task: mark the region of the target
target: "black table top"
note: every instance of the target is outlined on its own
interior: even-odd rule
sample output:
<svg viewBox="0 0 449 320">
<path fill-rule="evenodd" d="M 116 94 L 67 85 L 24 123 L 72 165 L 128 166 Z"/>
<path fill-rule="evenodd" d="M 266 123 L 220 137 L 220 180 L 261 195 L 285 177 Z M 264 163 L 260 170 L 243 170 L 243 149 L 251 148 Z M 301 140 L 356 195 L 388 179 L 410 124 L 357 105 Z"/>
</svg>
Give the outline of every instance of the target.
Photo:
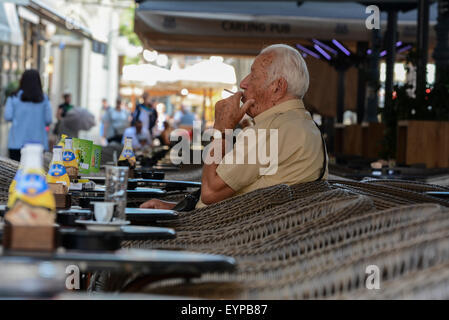
<svg viewBox="0 0 449 320">
<path fill-rule="evenodd" d="M 152 209 L 130 208 L 126 208 L 125 212 L 127 219 L 131 221 L 142 222 L 142 223 L 147 222 L 152 222 L 160 220 L 173 220 L 178 218 L 178 214 L 175 210 Z"/>
<path fill-rule="evenodd" d="M 164 190 L 159 189 L 155 188 L 135 188 L 137 189 L 127 190 L 127 194 L 134 196 L 142 195 L 145 196 L 157 196 L 161 195 L 166 194 L 166 191 Z M 104 194 L 105 192 L 105 187 L 103 186 L 96 186 L 96 188 L 94 189 L 88 190 L 90 189 L 82 190 L 71 190 L 70 189 L 69 194 L 74 194 L 78 195 L 83 194 Z"/>
<path fill-rule="evenodd" d="M 129 249 L 121 249 L 114 252 L 88 252 L 61 250 L 52 253 L 42 252 L 6 252 L 0 246 L 0 262 L 12 261 L 25 263 L 42 261 L 61 262 L 77 265 L 82 272 L 91 272 L 101 270 L 107 270 L 126 273 L 133 272 L 144 272 L 153 275 L 158 275 L 177 274 L 185 276 L 197 276 L 203 273 L 216 272 L 233 272 L 236 268 L 236 261 L 231 257 L 220 255 L 213 255 L 183 251 L 155 250 Z"/>
<path fill-rule="evenodd" d="M 137 178 L 133 179 L 128 179 L 128 187 L 131 191 L 130 185 L 147 186 L 155 186 L 167 189 L 181 189 L 190 188 L 201 187 L 201 182 L 190 181 L 176 180 L 164 180 L 154 179 Z M 104 184 L 106 179 L 103 177 L 83 177 L 84 179 L 88 179 L 95 182 L 95 183 L 99 183 Z"/>
<path fill-rule="evenodd" d="M 160 220 L 172 220 L 178 218 L 178 214 L 175 210 L 153 209 L 130 208 L 126 208 L 125 211 L 128 220 L 132 221 L 136 221 L 144 223 L 145 222 L 152 222 Z M 78 213 L 85 214 L 92 212 L 88 209 L 84 209 L 73 208 L 69 209 L 59 210 L 57 211 L 67 213 L 73 212 L 74 214 Z M 6 209 L 6 205 L 0 205 L 0 216 L 4 215 Z"/>
<path fill-rule="evenodd" d="M 126 225 L 121 227 L 121 231 L 111 233 L 116 234 L 123 240 L 154 240 L 171 239 L 176 238 L 176 234 L 175 230 L 171 228 L 142 226 Z M 112 232 L 101 232 L 85 230 L 80 224 L 79 227 L 68 227 L 59 229 L 59 234 L 63 236 L 74 233 L 74 234 L 87 235 L 87 234 L 93 237 L 97 234 L 101 236 L 105 234 L 109 234 Z"/>
</svg>

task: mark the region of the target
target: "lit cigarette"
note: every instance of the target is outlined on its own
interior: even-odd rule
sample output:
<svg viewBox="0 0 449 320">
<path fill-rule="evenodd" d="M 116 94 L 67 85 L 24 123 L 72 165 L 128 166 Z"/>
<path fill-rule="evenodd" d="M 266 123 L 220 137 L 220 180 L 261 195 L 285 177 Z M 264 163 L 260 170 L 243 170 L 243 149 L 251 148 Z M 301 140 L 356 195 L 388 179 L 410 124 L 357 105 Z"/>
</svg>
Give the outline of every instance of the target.
<svg viewBox="0 0 449 320">
<path fill-rule="evenodd" d="M 236 92 L 232 92 L 231 90 L 225 89 L 224 88 L 225 91 L 232 94 L 236 94 Z"/>
</svg>

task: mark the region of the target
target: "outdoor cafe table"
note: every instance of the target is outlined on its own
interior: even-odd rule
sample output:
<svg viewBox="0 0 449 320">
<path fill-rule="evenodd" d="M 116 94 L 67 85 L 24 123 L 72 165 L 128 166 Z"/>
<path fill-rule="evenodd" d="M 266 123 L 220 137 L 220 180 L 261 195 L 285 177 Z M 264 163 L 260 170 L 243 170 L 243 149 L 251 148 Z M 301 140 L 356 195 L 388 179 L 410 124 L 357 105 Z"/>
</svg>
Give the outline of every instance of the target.
<svg viewBox="0 0 449 320">
<path fill-rule="evenodd" d="M 119 232 L 118 237 L 115 241 L 134 240 L 153 240 L 172 239 L 176 237 L 176 232 L 172 228 L 143 226 L 141 225 L 162 220 L 169 220 L 177 218 L 177 213 L 172 210 L 146 209 L 130 208 L 126 208 L 127 220 L 140 225 L 132 225 L 122 226 Z M 58 219 L 61 217 L 57 216 L 57 221 L 60 226 L 58 233 L 62 237 L 68 237 L 79 236 L 79 239 L 74 239 L 77 241 L 88 241 L 83 237 L 88 236 L 91 238 L 95 235 L 95 231 L 90 231 L 90 235 L 85 235 L 82 226 L 72 222 L 76 220 L 76 216 L 70 221 L 69 225 L 63 223 L 64 219 Z M 85 216 L 92 217 L 92 211 L 74 208 L 67 210 L 59 210 L 56 214 L 70 214 L 72 211 L 75 215 L 81 213 Z M 5 212 L 5 206 L 0 204 L 0 216 L 3 216 Z M 69 231 L 75 228 L 80 231 L 75 234 L 71 234 Z M 3 236 L 3 231 L 0 227 L 0 242 Z"/>
<path fill-rule="evenodd" d="M 178 218 L 178 214 L 175 210 L 157 209 L 129 208 L 126 208 L 125 212 L 127 219 L 133 222 L 148 223 L 165 220 L 173 220 Z M 81 209 L 73 207 L 69 209 L 58 210 L 57 212 L 65 212 L 69 213 L 71 212 L 76 213 L 74 212 L 88 213 L 92 211 L 88 209 Z M 6 209 L 6 205 L 0 205 L 0 216 L 4 216 Z"/>
<path fill-rule="evenodd" d="M 154 188 L 137 188 L 133 190 L 127 190 L 127 195 L 131 196 L 134 198 L 143 198 L 156 197 L 161 196 L 166 194 L 165 190 Z M 94 189 L 88 190 L 90 189 L 82 190 L 69 190 L 69 194 L 77 196 L 92 196 L 92 197 L 104 195 L 105 193 L 105 186 L 96 185 Z"/>
<path fill-rule="evenodd" d="M 114 252 L 89 252 L 66 250 L 61 249 L 54 252 L 16 252 L 5 251 L 0 246 L 0 263 L 7 262 L 27 263 L 52 262 L 62 262 L 68 266 L 73 265 L 77 266 L 82 273 L 87 273 L 99 271 L 108 271 L 115 274 L 131 275 L 137 273 L 142 275 L 130 283 L 127 287 L 135 289 L 143 286 L 152 281 L 169 278 L 184 278 L 188 279 L 200 276 L 205 273 L 213 273 L 234 272 L 236 269 L 236 262 L 234 258 L 228 256 L 207 254 L 183 251 L 154 250 L 132 249 L 121 249 Z"/>
<path fill-rule="evenodd" d="M 132 190 L 138 186 L 157 186 L 158 188 L 162 188 L 168 190 L 183 190 L 187 188 L 197 188 L 201 187 L 201 182 L 190 181 L 174 180 L 145 179 L 143 178 L 132 178 L 128 180 L 128 189 Z M 82 178 L 87 179 L 96 183 L 104 184 L 106 179 L 103 177 L 84 177 Z"/>
</svg>

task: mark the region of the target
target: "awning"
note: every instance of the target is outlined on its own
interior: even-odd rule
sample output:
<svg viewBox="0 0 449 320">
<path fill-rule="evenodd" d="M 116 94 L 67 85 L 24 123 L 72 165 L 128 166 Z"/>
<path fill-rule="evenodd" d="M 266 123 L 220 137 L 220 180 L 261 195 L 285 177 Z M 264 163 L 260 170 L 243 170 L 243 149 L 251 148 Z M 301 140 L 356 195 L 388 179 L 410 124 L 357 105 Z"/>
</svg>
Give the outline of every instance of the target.
<svg viewBox="0 0 449 320">
<path fill-rule="evenodd" d="M 19 46 L 23 44 L 23 41 L 21 32 L 18 18 L 15 4 L 8 2 L 0 2 L 0 44 L 3 43 Z"/>
<path fill-rule="evenodd" d="M 79 34 L 91 40 L 95 40 L 92 35 L 92 32 L 88 29 L 81 25 L 81 23 L 75 20 L 65 16 L 59 13 L 52 8 L 41 1 L 37 0 L 29 0 L 29 3 L 25 7 L 47 21 L 51 22 L 58 26 Z"/>
<path fill-rule="evenodd" d="M 296 44 L 312 38 L 327 40 L 335 39 L 348 42 L 367 41 L 371 40 L 371 32 L 366 28 L 365 21 L 368 16 L 365 12 L 366 5 L 352 2 L 305 2 L 299 5 L 295 2 L 279 1 L 274 2 L 234 1 L 207 2 L 197 1 L 146 1 L 139 4 L 135 16 L 135 30 L 146 47 L 162 52 L 171 53 L 256 55 L 262 47 L 274 43 Z M 397 15 L 399 20 L 398 26 L 400 41 L 414 42 L 416 38 L 417 9 L 405 13 L 401 12 Z M 437 9 L 434 3 L 430 9 L 431 26 L 436 23 Z M 387 14 L 383 12 L 381 16 L 382 26 L 386 26 Z M 430 41 L 435 37 L 433 28 L 429 28 Z"/>
</svg>

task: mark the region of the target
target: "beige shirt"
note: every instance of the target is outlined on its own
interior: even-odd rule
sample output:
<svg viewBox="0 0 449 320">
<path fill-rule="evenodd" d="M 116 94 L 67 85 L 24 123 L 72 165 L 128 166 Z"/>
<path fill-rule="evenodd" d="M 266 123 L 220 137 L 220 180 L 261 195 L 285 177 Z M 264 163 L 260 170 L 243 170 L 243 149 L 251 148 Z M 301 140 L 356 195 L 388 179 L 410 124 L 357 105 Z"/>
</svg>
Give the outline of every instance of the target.
<svg viewBox="0 0 449 320">
<path fill-rule="evenodd" d="M 310 113 L 305 110 L 302 100 L 294 99 L 279 104 L 265 111 L 254 118 L 255 125 L 244 129 L 238 136 L 232 152 L 227 153 L 215 171 L 223 180 L 223 181 L 239 195 L 258 189 L 279 184 L 293 184 L 314 181 L 319 178 L 323 165 L 323 150 L 321 134 L 319 130 L 312 120 Z M 255 135 L 257 138 L 248 144 L 250 135 Z M 195 208 L 205 207 L 201 199 Z M 277 148 L 277 163 L 275 155 L 271 155 L 271 148 L 275 153 Z M 328 172 L 327 165 L 323 179 L 327 179 Z M 268 161 L 263 159 L 263 155 L 267 155 Z M 249 162 L 252 155 L 254 162 Z M 260 129 L 266 129 L 264 134 Z"/>
</svg>

